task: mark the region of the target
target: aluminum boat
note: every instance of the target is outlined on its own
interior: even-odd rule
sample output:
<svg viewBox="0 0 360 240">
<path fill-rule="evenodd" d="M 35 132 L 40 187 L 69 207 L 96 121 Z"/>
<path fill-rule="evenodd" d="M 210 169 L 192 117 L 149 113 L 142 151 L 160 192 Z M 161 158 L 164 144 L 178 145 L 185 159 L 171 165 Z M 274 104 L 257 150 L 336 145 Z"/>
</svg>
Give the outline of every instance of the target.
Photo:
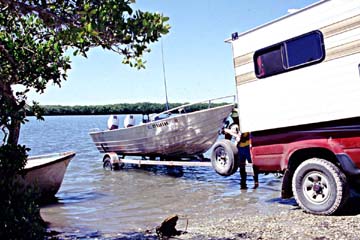
<svg viewBox="0 0 360 240">
<path fill-rule="evenodd" d="M 214 144 L 218 137 L 219 130 L 222 128 L 225 121 L 234 108 L 234 104 L 227 104 L 220 106 L 211 107 L 212 101 L 224 98 L 218 98 L 196 103 L 183 105 L 163 112 L 156 115 L 153 119 L 158 119 L 130 127 L 104 131 L 96 130 L 91 130 L 90 135 L 98 150 L 102 153 L 114 152 L 119 155 L 128 156 L 165 157 L 175 157 L 182 158 L 201 154 L 207 151 Z M 193 112 L 185 113 L 184 109 L 200 103 L 209 102 L 209 108 Z"/>
</svg>

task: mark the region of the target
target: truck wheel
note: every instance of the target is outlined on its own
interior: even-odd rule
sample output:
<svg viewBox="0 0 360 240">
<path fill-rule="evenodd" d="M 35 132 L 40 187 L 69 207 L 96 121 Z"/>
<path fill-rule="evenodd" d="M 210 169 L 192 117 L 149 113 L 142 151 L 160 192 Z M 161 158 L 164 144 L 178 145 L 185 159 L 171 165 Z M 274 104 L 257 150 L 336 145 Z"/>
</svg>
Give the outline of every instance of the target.
<svg viewBox="0 0 360 240">
<path fill-rule="evenodd" d="M 292 189 L 296 200 L 299 206 L 309 213 L 321 215 L 329 215 L 334 213 L 342 208 L 349 196 L 349 187 L 347 183 L 346 177 L 340 169 L 332 163 L 323 159 L 313 158 L 302 162 L 295 172 L 292 181 Z"/>
<path fill-rule="evenodd" d="M 231 141 L 225 139 L 221 139 L 223 140 L 220 140 L 214 145 L 211 157 L 211 162 L 214 169 L 219 175 L 225 176 L 229 176 L 233 174 L 237 171 L 239 165 L 238 160 L 237 148 L 234 145 Z"/>
</svg>

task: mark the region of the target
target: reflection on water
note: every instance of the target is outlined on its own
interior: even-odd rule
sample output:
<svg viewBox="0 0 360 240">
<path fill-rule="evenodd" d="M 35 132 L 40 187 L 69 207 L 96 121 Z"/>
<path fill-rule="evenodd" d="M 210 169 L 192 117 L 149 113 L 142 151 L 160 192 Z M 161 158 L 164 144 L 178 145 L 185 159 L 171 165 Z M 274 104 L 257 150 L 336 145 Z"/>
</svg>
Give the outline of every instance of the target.
<svg viewBox="0 0 360 240">
<path fill-rule="evenodd" d="M 266 214 L 278 211 L 282 206 L 281 202 L 273 199 L 278 199 L 281 180 L 270 175 L 261 175 L 259 188 L 255 190 L 251 189 L 253 183 L 250 176 L 248 182 L 249 190 L 240 190 L 239 183 L 239 172 L 229 177 L 222 177 L 216 174 L 211 168 L 201 167 L 174 167 L 156 166 L 146 167 L 128 166 L 124 169 L 112 172 L 102 170 L 102 156 L 97 151 L 88 134 L 91 128 L 105 128 L 108 116 L 71 116 L 67 117 L 46 117 L 46 122 L 39 122 L 32 118 L 22 129 L 21 136 L 21 144 L 25 144 L 32 149 L 30 155 L 67 151 L 76 151 L 77 155 L 70 163 L 63 182 L 57 197 L 57 202 L 43 207 L 41 213 L 44 219 L 51 223 L 51 227 L 63 231 L 74 232 L 78 231 L 88 233 L 93 237 L 103 233 L 111 233 L 141 231 L 155 227 L 167 216 L 174 214 L 188 217 L 191 224 L 195 224 L 205 218 L 211 218 L 215 219 L 242 214 Z"/>
</svg>

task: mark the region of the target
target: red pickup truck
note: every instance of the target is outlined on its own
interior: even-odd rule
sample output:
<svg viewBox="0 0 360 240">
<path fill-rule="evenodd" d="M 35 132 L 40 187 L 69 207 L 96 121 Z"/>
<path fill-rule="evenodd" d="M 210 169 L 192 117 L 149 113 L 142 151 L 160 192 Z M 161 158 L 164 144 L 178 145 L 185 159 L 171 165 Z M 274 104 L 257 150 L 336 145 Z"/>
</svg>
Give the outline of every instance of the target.
<svg viewBox="0 0 360 240">
<path fill-rule="evenodd" d="M 349 119 L 316 124 L 285 128 L 280 130 L 275 130 L 254 132 L 252 136 L 252 156 L 254 165 L 262 172 L 272 172 L 279 171 L 284 172 L 282 188 L 282 198 L 288 198 L 294 195 L 299 205 L 308 212 L 323 214 L 330 214 L 341 208 L 346 201 L 349 195 L 349 186 L 351 181 L 360 181 L 360 118 Z"/>
<path fill-rule="evenodd" d="M 345 204 L 349 196 L 350 187 L 357 189 L 360 185 L 360 118 L 346 119 L 279 129 L 251 132 L 251 151 L 253 166 L 261 173 L 283 173 L 283 179 L 281 193 L 281 198 L 290 198 L 294 196 L 298 203 L 305 211 L 316 214 L 328 215 L 340 210 Z M 229 140 L 223 139 L 215 144 L 212 153 L 212 163 L 215 170 L 224 177 L 236 173 L 238 166 L 236 146 Z"/>
</svg>

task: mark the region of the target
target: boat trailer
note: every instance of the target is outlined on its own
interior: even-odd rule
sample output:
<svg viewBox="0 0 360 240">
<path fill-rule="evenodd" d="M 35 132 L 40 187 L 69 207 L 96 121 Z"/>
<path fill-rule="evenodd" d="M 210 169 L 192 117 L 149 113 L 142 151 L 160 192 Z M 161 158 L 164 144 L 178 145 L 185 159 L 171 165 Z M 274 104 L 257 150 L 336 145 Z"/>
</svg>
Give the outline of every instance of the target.
<svg viewBox="0 0 360 240">
<path fill-rule="evenodd" d="M 109 152 L 104 154 L 103 161 L 103 165 L 104 169 L 109 170 L 119 170 L 124 167 L 125 164 L 129 164 L 136 165 L 140 167 L 143 165 L 147 165 L 170 166 L 176 166 L 199 167 L 210 167 L 214 169 L 217 173 L 223 176 L 227 176 L 232 175 L 237 170 L 238 166 L 237 164 L 235 170 L 232 170 L 230 174 L 219 171 L 219 163 L 214 163 L 213 158 L 212 160 L 205 158 L 201 158 L 202 160 L 183 160 L 179 161 L 167 160 L 159 160 L 137 159 L 131 159 L 119 158 L 118 154 L 114 152 Z M 246 171 L 248 175 L 253 175 L 253 169 L 252 164 L 248 163 L 246 165 Z M 224 163 L 225 165 L 229 164 L 226 160 Z"/>
<path fill-rule="evenodd" d="M 212 167 L 212 164 L 210 160 L 199 161 L 199 160 L 194 161 L 186 160 L 182 161 L 164 160 L 158 160 L 136 159 L 131 159 L 119 158 L 118 154 L 114 152 L 109 152 L 104 155 L 103 160 L 103 167 L 108 170 L 116 170 L 121 168 L 126 164 L 138 165 L 139 167 L 142 165 L 154 165 L 175 166 L 189 166 L 208 167 Z"/>
</svg>

